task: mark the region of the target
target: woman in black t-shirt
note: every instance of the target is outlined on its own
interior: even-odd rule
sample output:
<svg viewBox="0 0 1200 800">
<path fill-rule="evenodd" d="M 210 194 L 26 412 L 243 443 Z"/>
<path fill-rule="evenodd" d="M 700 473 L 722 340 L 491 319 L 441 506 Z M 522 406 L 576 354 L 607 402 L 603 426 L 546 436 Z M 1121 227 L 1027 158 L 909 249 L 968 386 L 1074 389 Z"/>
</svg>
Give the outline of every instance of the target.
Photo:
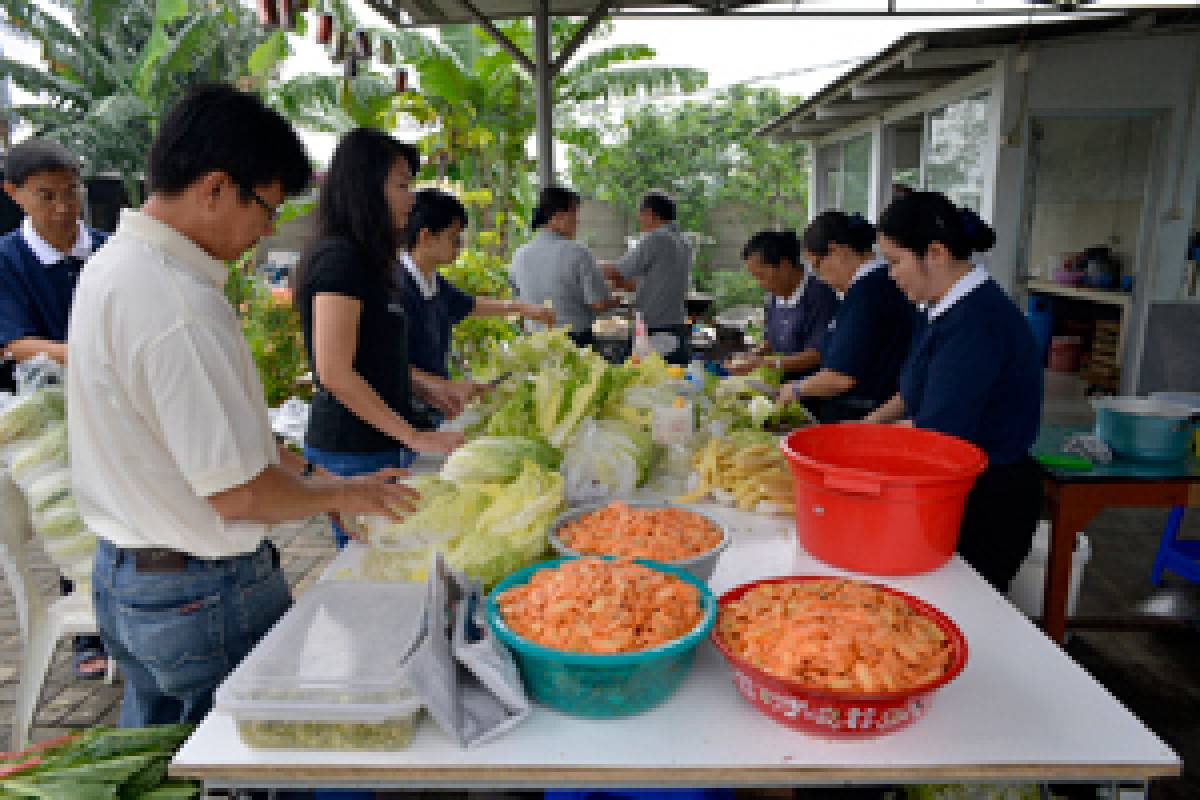
<svg viewBox="0 0 1200 800">
<path fill-rule="evenodd" d="M 353 131 L 340 142 L 322 184 L 317 212 L 318 236 L 304 254 L 297 272 L 295 295 L 316 386 L 304 453 L 309 462 L 344 477 L 410 465 L 416 452 L 449 453 L 463 442 L 462 434 L 420 430 L 424 422 L 411 403 L 414 392 L 435 409 L 448 405 L 458 393 L 451 381 L 413 385 L 410 380 L 407 321 L 403 303 L 395 296 L 392 269 L 413 199 L 410 184 L 420 165 L 416 148 L 379 131 L 365 128 Z M 335 523 L 334 532 L 339 548 L 347 541 L 344 533 Z"/>
</svg>

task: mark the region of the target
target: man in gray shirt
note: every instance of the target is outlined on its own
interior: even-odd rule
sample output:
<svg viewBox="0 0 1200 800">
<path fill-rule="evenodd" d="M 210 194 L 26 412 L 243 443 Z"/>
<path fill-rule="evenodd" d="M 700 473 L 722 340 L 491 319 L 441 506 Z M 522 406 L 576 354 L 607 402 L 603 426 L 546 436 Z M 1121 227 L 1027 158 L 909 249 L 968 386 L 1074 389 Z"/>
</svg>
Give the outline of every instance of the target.
<svg viewBox="0 0 1200 800">
<path fill-rule="evenodd" d="M 676 223 L 677 212 L 674 201 L 663 191 L 650 191 L 643 196 L 638 213 L 638 223 L 643 236 L 636 246 L 616 263 L 603 265 L 605 276 L 619 286 L 636 286 L 636 309 L 641 312 L 650 335 L 663 334 L 675 337 L 676 347 L 666 354 L 667 361 L 677 364 L 687 364 L 690 356 L 690 333 L 687 325 L 686 304 L 692 261 L 692 251 Z"/>
<path fill-rule="evenodd" d="M 578 223 L 579 196 L 573 191 L 559 187 L 550 187 L 542 191 L 533 221 L 536 236 L 514 253 L 510 271 L 510 281 L 521 302 L 540 305 L 549 300 L 559 323 L 570 326 L 572 339 L 582 347 L 591 344 L 591 329 L 596 313 L 613 307 L 618 303 L 611 295 L 593 256 L 586 247 L 574 241 Z"/>
</svg>

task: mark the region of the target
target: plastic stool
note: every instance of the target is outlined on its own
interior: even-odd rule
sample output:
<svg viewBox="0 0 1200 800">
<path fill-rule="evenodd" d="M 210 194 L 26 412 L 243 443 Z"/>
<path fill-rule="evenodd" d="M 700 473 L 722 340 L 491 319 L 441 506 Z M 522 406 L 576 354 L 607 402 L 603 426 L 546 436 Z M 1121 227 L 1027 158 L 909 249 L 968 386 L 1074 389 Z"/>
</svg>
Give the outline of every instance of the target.
<svg viewBox="0 0 1200 800">
<path fill-rule="evenodd" d="M 1151 573 L 1151 583 L 1156 587 L 1162 586 L 1162 573 L 1168 570 L 1193 583 L 1200 583 L 1200 540 L 1182 540 L 1178 538 L 1184 512 L 1184 506 L 1173 506 L 1170 511 L 1154 561 Z"/>
<path fill-rule="evenodd" d="M 545 790 L 544 800 L 733 800 L 734 794 L 732 789 L 615 789 Z"/>
</svg>

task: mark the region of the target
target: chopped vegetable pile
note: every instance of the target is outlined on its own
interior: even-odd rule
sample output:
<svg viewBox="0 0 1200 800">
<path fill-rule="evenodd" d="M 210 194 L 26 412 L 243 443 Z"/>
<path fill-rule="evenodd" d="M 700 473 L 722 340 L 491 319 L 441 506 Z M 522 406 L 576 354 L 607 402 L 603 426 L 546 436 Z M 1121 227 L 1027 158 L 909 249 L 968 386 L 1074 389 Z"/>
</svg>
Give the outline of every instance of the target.
<svg viewBox="0 0 1200 800">
<path fill-rule="evenodd" d="M 845 579 L 821 580 L 763 584 L 748 591 L 737 600 L 722 607 L 717 620 L 717 633 L 730 651 L 770 675 L 811 688 L 861 692 L 902 691 L 927 684 L 947 672 L 954 652 L 951 643 L 932 620 L 916 611 L 901 598 L 869 584 Z"/>
<path fill-rule="evenodd" d="M 566 562 L 557 567 L 538 570 L 526 584 L 506 590 L 496 598 L 502 618 L 515 633 L 537 644 L 556 649 L 580 653 L 607 654 L 635 652 L 656 647 L 680 638 L 694 629 L 702 619 L 699 593 L 695 587 L 677 577 L 628 560 L 605 560 L 585 558 Z"/>
<path fill-rule="evenodd" d="M 670 561 L 692 558 L 709 552 L 721 542 L 723 535 L 718 526 L 703 515 L 683 509 L 670 507 L 641 509 L 616 501 L 603 508 L 573 520 L 558 531 L 559 539 L 567 546 L 580 553 Z"/>
</svg>

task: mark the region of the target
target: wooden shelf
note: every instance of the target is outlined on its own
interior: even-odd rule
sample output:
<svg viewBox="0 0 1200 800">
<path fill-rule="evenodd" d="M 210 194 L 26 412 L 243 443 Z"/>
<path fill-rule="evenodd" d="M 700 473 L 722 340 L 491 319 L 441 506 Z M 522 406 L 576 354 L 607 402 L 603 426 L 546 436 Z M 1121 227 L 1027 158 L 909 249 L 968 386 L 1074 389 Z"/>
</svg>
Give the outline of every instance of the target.
<svg viewBox="0 0 1200 800">
<path fill-rule="evenodd" d="M 1120 307 L 1127 310 L 1132 300 L 1130 293 L 1119 291 L 1070 287 L 1061 285 L 1051 281 L 1037 280 L 1030 280 L 1024 285 L 1027 291 L 1058 296 Z"/>
</svg>

